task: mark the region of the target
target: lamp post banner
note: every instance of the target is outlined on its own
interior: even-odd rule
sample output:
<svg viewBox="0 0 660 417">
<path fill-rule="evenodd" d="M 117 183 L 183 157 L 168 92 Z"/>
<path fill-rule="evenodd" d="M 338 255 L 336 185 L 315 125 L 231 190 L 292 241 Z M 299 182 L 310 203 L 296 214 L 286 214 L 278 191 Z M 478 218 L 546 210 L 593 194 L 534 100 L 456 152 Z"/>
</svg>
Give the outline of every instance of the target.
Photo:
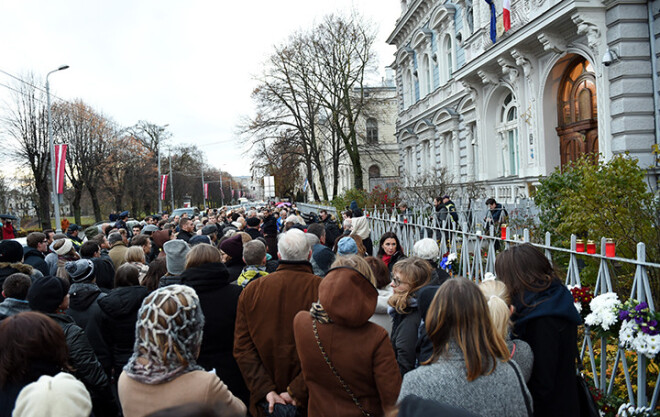
<svg viewBox="0 0 660 417">
<path fill-rule="evenodd" d="M 63 194 L 64 190 L 64 186 L 65 168 L 67 145 L 65 143 L 60 145 L 55 145 L 55 153 L 56 173 L 55 171 L 56 178 L 57 194 Z"/>
<path fill-rule="evenodd" d="M 205 183 L 204 186 L 204 199 L 206 200 L 210 199 L 208 197 L 208 192 L 209 188 L 208 187 L 208 183 Z"/>
<path fill-rule="evenodd" d="M 161 175 L 160 182 L 160 188 L 161 200 L 165 200 L 165 195 L 168 177 L 168 175 Z"/>
</svg>

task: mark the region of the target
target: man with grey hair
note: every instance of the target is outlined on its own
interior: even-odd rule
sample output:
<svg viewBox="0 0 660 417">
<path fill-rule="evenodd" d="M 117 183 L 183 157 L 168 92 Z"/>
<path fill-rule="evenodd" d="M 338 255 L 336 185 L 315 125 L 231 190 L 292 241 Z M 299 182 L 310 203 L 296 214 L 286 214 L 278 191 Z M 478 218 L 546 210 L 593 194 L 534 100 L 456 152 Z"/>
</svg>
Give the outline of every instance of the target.
<svg viewBox="0 0 660 417">
<path fill-rule="evenodd" d="M 257 279 L 245 287 L 238 302 L 234 342 L 234 355 L 250 392 L 250 413 L 255 416 L 265 415 L 264 411 L 258 409 L 257 403 L 266 400 L 271 414 L 275 403 L 299 405 L 304 406 L 307 402 L 308 392 L 302 375 L 300 363 L 296 351 L 292 322 L 294 317 L 300 310 L 309 310 L 313 302 L 318 301 L 318 287 L 322 279 L 312 273 L 312 267 L 309 261 L 311 251 L 309 243 L 303 232 L 297 229 L 292 229 L 278 237 L 278 255 L 280 262 L 276 271 L 261 279 Z"/>
<path fill-rule="evenodd" d="M 433 271 L 431 281 L 429 285 L 440 285 L 450 278 L 448 273 L 438 266 L 438 261 L 440 254 L 438 243 L 434 240 L 430 238 L 425 238 L 416 242 L 413 247 L 413 251 L 414 255 L 428 261 Z"/>
</svg>

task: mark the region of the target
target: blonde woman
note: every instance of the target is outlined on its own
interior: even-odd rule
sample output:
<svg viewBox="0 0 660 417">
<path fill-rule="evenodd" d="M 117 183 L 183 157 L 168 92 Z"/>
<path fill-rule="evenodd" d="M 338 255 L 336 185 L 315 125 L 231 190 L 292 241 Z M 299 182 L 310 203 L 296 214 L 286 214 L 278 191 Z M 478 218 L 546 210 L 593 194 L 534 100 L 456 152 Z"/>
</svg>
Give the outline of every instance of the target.
<svg viewBox="0 0 660 417">
<path fill-rule="evenodd" d="M 144 279 L 149 269 L 146 264 L 146 260 L 144 251 L 142 246 L 132 246 L 127 249 L 126 255 L 126 262 L 136 267 L 139 271 L 139 275 L 138 279 L 140 285 L 143 285 Z"/>
<path fill-rule="evenodd" d="M 402 376 L 414 368 L 416 363 L 416 347 L 418 339 L 418 330 L 421 320 L 421 315 L 417 305 L 417 292 L 431 281 L 432 271 L 428 262 L 418 257 L 412 257 L 399 260 L 392 269 L 392 283 L 393 293 L 388 302 L 391 308 L 389 312 L 392 317 L 392 324 L 391 339 Z"/>
<path fill-rule="evenodd" d="M 479 286 L 487 301 L 492 322 L 495 329 L 504 339 L 510 352 L 510 358 L 514 360 L 520 367 L 526 382 L 528 382 L 531 376 L 534 359 L 533 353 L 529 345 L 525 341 L 518 339 L 511 340 L 510 333 L 512 324 L 510 318 L 514 310 L 508 290 L 506 286 L 503 282 L 495 280 L 483 281 Z"/>
</svg>

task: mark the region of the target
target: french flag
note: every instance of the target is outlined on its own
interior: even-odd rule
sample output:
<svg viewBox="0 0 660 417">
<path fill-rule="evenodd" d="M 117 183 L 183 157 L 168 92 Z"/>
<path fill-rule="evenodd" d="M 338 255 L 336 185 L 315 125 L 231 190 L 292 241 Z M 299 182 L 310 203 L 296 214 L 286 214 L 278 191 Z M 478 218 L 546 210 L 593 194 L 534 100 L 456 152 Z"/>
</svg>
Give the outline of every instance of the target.
<svg viewBox="0 0 660 417">
<path fill-rule="evenodd" d="M 510 30 L 511 26 L 510 9 L 511 11 L 511 0 L 503 0 L 503 23 L 505 32 L 509 30 Z"/>
</svg>

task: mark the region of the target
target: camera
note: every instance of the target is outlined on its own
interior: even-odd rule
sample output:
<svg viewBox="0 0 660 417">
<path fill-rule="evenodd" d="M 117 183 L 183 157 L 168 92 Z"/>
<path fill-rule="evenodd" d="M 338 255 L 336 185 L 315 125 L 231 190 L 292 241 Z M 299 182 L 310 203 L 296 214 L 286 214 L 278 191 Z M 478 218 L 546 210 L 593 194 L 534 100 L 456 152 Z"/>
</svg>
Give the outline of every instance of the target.
<svg viewBox="0 0 660 417">
<path fill-rule="evenodd" d="M 607 49 L 602 58 L 602 63 L 607 67 L 609 67 L 614 61 L 618 60 L 618 56 L 614 50 L 608 49 Z"/>
</svg>

